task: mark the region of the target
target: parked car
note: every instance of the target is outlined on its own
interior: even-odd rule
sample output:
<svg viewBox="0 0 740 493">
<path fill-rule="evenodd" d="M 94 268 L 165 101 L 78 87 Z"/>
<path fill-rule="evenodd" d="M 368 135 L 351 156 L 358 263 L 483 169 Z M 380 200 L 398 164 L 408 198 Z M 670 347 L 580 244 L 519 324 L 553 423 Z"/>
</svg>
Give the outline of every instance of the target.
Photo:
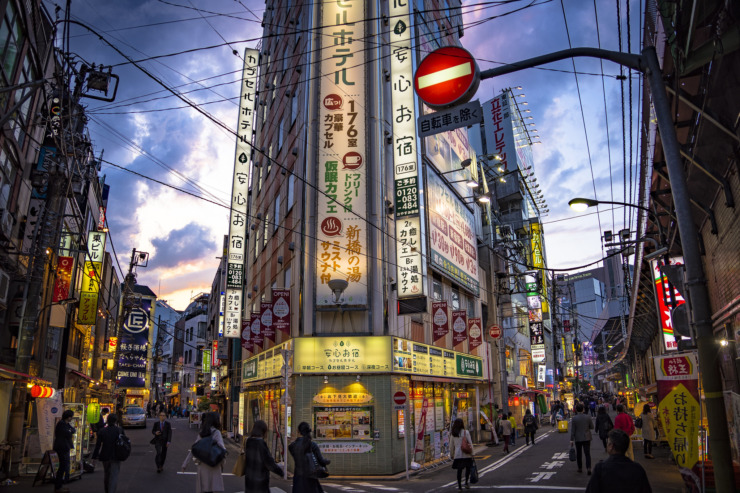
<svg viewBox="0 0 740 493">
<path fill-rule="evenodd" d="M 146 416 L 145 411 L 142 407 L 136 406 L 127 406 L 124 410 L 122 420 L 122 425 L 125 427 L 141 427 L 146 428 Z"/>
</svg>

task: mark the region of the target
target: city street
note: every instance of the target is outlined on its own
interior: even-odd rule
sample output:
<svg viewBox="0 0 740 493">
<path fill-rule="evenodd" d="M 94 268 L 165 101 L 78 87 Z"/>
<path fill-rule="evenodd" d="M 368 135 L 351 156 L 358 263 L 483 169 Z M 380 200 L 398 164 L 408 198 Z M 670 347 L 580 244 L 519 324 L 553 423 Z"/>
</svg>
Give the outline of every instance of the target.
<svg viewBox="0 0 740 493">
<path fill-rule="evenodd" d="M 518 438 L 517 445 L 504 457 L 501 444 L 494 447 L 476 446 L 475 455 L 481 482 L 471 486 L 471 490 L 486 491 L 505 490 L 528 491 L 584 491 L 589 478 L 585 472 L 577 473 L 575 464 L 568 461 L 569 434 L 561 434 L 549 426 L 543 426 L 538 433 L 536 446 L 526 446 L 523 437 Z M 197 428 L 189 428 L 186 419 L 172 419 L 173 439 L 163 473 L 157 473 L 154 464 L 154 447 L 149 444 L 153 419 L 149 419 L 147 429 L 126 429 L 132 441 L 132 455 L 121 467 L 117 493 L 131 493 L 143 491 L 190 493 L 195 491 L 195 466 L 191 463 L 184 474 L 179 470 L 189 447 L 197 437 Z M 449 462 L 429 470 L 419 471 L 406 481 L 403 474 L 390 478 L 328 478 L 321 483 L 326 492 L 378 493 L 387 492 L 435 493 L 456 490 L 456 471 L 452 470 Z M 646 467 L 654 493 L 678 493 L 685 491 L 676 466 L 671 463 L 669 449 L 661 447 L 654 450 L 655 460 L 644 460 L 639 444 L 636 448 L 636 460 Z M 98 464 L 94 473 L 85 475 L 67 486 L 72 493 L 99 493 L 102 489 L 102 466 Z M 243 479 L 230 474 L 238 449 L 234 441 L 226 441 L 229 452 L 224 469 L 225 492 L 236 493 L 244 491 Z M 19 493 L 29 493 L 52 486 L 48 483 L 42 486 L 31 487 L 31 478 L 24 478 L 15 486 L 5 489 Z M 274 493 L 291 492 L 291 484 L 272 474 L 270 482 Z M 598 440 L 592 442 L 593 465 L 607 456 Z"/>
</svg>

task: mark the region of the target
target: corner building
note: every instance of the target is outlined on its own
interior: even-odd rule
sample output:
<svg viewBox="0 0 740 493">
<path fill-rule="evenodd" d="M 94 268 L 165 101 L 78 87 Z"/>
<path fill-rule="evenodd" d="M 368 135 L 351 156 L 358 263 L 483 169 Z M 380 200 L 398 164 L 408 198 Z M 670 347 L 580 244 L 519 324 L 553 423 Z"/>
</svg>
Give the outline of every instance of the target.
<svg viewBox="0 0 740 493">
<path fill-rule="evenodd" d="M 460 416 L 477 441 L 489 438 L 480 436 L 480 411 L 494 404 L 488 380 L 496 380 L 484 329 L 495 308 L 487 306 L 488 282 L 479 272 L 478 248 L 482 244 L 481 211 L 472 192 L 461 182 L 480 175 L 465 128 L 423 138 L 417 135 L 417 117 L 430 111 L 414 95 L 412 73 L 425 54 L 441 46 L 460 45 L 463 29 L 459 1 L 377 2 L 358 0 L 307 2 L 267 1 L 253 126 L 245 274 L 239 431 L 246 435 L 257 418 L 267 421 L 271 433 L 267 442 L 278 460 L 283 459 L 282 439 L 295 440 L 299 422 L 309 422 L 322 452 L 332 460 L 332 475 L 389 475 L 405 470 L 404 445 L 408 450 L 408 460 L 423 463 L 440 459 L 448 453 L 450 422 Z"/>
</svg>

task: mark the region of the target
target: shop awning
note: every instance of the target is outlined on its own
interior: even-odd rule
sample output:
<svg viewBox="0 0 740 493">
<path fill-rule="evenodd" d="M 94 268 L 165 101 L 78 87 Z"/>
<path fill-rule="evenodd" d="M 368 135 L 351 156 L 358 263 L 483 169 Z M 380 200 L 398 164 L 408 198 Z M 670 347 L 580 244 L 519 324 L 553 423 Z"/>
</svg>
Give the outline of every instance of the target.
<svg viewBox="0 0 740 493">
<path fill-rule="evenodd" d="M 657 393 L 657 383 L 654 382 L 654 383 L 641 387 L 638 389 L 638 393 L 646 395 Z"/>
<path fill-rule="evenodd" d="M 0 366 L 0 376 L 7 379 L 25 381 L 32 382 L 40 384 L 51 387 L 53 386 L 51 382 L 41 378 L 31 375 L 14 370 L 4 366 Z"/>
<path fill-rule="evenodd" d="M 519 385 L 515 384 L 508 384 L 508 388 L 510 391 L 521 392 L 526 391 L 527 389 Z"/>
<path fill-rule="evenodd" d="M 84 379 L 88 381 L 92 381 L 94 380 L 90 377 L 81 372 L 74 370 L 70 370 L 69 373 Z"/>
<path fill-rule="evenodd" d="M 526 388 L 516 384 L 508 384 L 509 391 L 513 391 L 519 394 L 526 393 L 530 393 L 541 394 L 545 395 L 548 393 L 542 390 Z"/>
</svg>

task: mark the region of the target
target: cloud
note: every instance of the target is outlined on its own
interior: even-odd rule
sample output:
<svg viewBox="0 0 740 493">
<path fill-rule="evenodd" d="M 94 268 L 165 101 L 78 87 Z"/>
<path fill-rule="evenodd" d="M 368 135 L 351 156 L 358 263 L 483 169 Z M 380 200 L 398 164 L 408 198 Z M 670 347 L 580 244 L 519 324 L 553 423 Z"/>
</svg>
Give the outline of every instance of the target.
<svg viewBox="0 0 740 493">
<path fill-rule="evenodd" d="M 151 267 L 158 268 L 176 267 L 182 263 L 188 263 L 202 259 L 206 252 L 213 249 L 213 243 L 208 229 L 196 223 L 189 223 L 185 227 L 171 231 L 164 237 L 151 238 L 151 243 L 155 250 L 151 257 Z"/>
</svg>

